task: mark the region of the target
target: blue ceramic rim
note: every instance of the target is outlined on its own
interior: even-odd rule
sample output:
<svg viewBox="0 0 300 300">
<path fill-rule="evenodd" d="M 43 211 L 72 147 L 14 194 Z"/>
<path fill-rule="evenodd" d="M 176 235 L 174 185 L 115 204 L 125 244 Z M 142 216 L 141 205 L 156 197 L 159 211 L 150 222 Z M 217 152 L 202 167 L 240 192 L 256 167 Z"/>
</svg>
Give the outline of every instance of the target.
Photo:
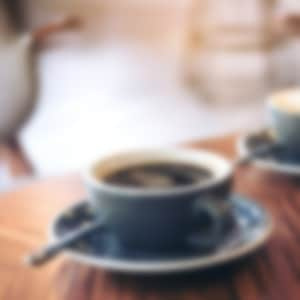
<svg viewBox="0 0 300 300">
<path fill-rule="evenodd" d="M 154 197 L 153 199 L 161 200 L 165 196 L 176 196 L 187 195 L 193 193 L 200 192 L 205 189 L 217 187 L 222 184 L 229 183 L 233 177 L 233 165 L 224 157 L 211 151 L 203 150 L 196 150 L 181 148 L 150 148 L 146 149 L 141 149 L 130 151 L 117 153 L 99 160 L 97 160 L 88 167 L 82 174 L 83 179 L 86 186 L 87 190 L 93 189 L 116 195 L 136 196 L 147 197 Z M 158 189 L 146 189 L 114 186 L 97 179 L 93 173 L 93 168 L 103 162 L 103 161 L 112 159 L 115 157 L 125 155 L 131 155 L 135 153 L 152 153 L 159 153 L 161 152 L 173 154 L 198 156 L 199 159 L 203 161 L 203 156 L 209 157 L 213 160 L 218 161 L 219 165 L 222 165 L 224 170 L 222 174 L 218 174 L 213 178 L 203 182 L 187 186 Z M 183 159 L 178 161 L 184 162 Z M 205 165 L 201 166 L 205 168 Z M 199 162 L 196 164 L 200 165 Z"/>
</svg>

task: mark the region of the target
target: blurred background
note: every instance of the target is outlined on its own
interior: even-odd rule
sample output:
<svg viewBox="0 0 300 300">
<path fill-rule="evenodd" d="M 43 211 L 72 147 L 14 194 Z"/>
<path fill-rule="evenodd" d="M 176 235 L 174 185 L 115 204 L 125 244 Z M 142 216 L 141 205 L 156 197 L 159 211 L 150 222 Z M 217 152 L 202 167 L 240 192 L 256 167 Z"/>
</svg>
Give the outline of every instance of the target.
<svg viewBox="0 0 300 300">
<path fill-rule="evenodd" d="M 97 157 L 127 148 L 148 146 L 171 145 L 194 139 L 261 127 L 264 121 L 264 99 L 271 90 L 298 85 L 300 81 L 300 2 L 295 0 L 94 0 L 0 0 L 0 134 L 2 145 L 0 151 L 1 164 L 0 181 L 2 186 L 7 186 L 15 183 L 15 177 L 50 176 L 72 172 L 81 168 Z"/>
</svg>

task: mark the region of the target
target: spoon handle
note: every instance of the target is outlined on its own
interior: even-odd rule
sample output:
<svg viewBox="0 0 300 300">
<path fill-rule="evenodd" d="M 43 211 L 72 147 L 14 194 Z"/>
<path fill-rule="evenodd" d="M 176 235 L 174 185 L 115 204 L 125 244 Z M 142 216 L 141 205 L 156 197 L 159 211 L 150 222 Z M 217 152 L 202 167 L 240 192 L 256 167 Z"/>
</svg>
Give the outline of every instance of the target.
<svg viewBox="0 0 300 300">
<path fill-rule="evenodd" d="M 38 266 L 42 265 L 58 255 L 60 253 L 68 247 L 77 242 L 81 240 L 92 233 L 103 228 L 104 226 L 102 220 L 93 222 L 88 224 L 84 226 L 80 229 L 72 232 L 63 237 L 59 240 L 49 245 L 48 245 L 34 253 L 26 257 L 25 260 L 26 263 L 31 266 Z"/>
</svg>

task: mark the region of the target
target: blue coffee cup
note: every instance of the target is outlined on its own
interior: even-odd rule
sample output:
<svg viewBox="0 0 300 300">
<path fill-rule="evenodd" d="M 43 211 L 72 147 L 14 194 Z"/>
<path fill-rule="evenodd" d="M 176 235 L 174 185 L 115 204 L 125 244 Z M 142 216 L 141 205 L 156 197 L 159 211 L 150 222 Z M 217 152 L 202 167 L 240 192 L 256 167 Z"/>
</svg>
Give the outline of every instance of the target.
<svg viewBox="0 0 300 300">
<path fill-rule="evenodd" d="M 290 89 L 277 92 L 271 95 L 267 101 L 267 106 L 268 122 L 271 129 L 277 142 L 285 148 L 291 150 L 300 154 L 300 89 Z"/>
<path fill-rule="evenodd" d="M 230 214 L 231 206 L 230 196 L 232 177 L 232 165 L 224 158 L 211 152 L 180 149 L 146 149 L 116 154 L 99 160 L 92 164 L 84 176 L 91 206 L 103 220 L 104 227 L 117 238 L 122 245 L 131 249 L 151 251 L 161 251 L 173 249 L 180 245 L 191 243 L 197 243 L 198 247 L 208 248 L 213 247 L 221 240 L 225 217 Z M 184 186 L 178 186 L 167 188 L 147 188 L 120 186 L 108 183 L 105 179 L 109 174 L 132 165 L 147 164 L 152 162 L 183 163 L 201 167 L 210 171 L 211 177 L 206 180 Z"/>
</svg>

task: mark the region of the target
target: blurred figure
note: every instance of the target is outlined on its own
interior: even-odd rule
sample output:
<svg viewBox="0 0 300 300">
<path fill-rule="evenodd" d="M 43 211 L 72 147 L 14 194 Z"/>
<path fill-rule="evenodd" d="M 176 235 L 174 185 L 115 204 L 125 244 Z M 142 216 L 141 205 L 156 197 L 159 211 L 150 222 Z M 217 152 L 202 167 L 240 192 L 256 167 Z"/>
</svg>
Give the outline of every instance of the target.
<svg viewBox="0 0 300 300">
<path fill-rule="evenodd" d="M 254 118 L 258 127 L 263 121 L 262 97 L 274 85 L 273 75 L 278 73 L 273 66 L 271 28 L 274 1 L 250 0 L 236 1 L 232 0 L 212 1 L 202 0 L 146 1 L 118 0 L 76 1 L 26 0 L 24 4 L 26 13 L 26 21 L 30 27 L 35 27 L 58 15 L 67 14 L 79 14 L 85 21 L 85 28 L 79 34 L 72 36 L 65 35 L 44 47 L 39 59 L 39 72 L 41 87 L 38 109 L 20 135 L 21 142 L 39 174 L 55 174 L 81 168 L 93 158 L 126 148 L 173 144 L 201 137 L 227 133 L 238 128 L 246 128 Z M 199 93 L 193 93 L 194 89 L 187 88 L 182 79 L 187 55 L 187 36 L 193 35 L 196 30 L 202 31 L 192 48 L 192 65 Z M 190 9 L 194 13 L 191 27 Z M 195 4 L 200 9 L 195 9 L 191 4 Z M 205 35 L 205 45 L 203 46 L 203 35 Z M 216 99 L 215 103 L 206 100 Z M 43 139 L 47 132 L 47 141 Z M 235 102 L 230 106 L 229 101 Z"/>
<path fill-rule="evenodd" d="M 23 153 L 16 138 L 19 130 L 32 113 L 37 97 L 37 91 L 38 83 L 36 74 L 35 57 L 37 46 L 47 39 L 49 35 L 77 25 L 77 19 L 71 18 L 64 18 L 31 32 L 21 33 L 24 29 L 21 17 L 19 3 L 16 1 L 7 1 L 2 0 L 0 10 L 2 14 L 2 21 L 0 31 L 0 88 L 1 92 L 0 99 L 1 114 L 0 123 L 0 141 L 8 143 L 22 155 Z M 4 172 L 7 168 L 2 169 L 2 179 Z"/>
<path fill-rule="evenodd" d="M 300 83 L 291 67 L 289 61 L 293 60 L 295 66 L 295 53 L 284 54 L 284 48 L 291 38 L 299 36 L 300 24 L 300 13 L 290 11 L 285 13 L 278 11 L 279 1 L 267 0 L 251 0 L 237 1 L 233 0 L 211 1 L 194 1 L 191 19 L 191 30 L 189 44 L 189 53 L 188 78 L 200 93 L 205 95 L 207 99 L 220 103 L 228 103 L 233 102 L 237 103 L 257 101 L 261 102 L 268 93 L 274 88 L 286 87 L 287 85 Z"/>
</svg>

